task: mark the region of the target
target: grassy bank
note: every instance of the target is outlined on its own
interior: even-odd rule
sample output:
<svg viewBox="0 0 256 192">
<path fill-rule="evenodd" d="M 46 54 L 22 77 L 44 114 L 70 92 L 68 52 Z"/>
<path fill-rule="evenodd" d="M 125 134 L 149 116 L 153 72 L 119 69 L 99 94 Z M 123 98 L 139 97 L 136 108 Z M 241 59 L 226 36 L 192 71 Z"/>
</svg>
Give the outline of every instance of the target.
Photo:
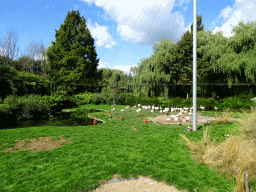
<svg viewBox="0 0 256 192">
<path fill-rule="evenodd" d="M 89 114 L 105 121 L 106 123 L 89 126 L 63 127 L 39 127 L 4 130 L 0 130 L 0 189 L 7 192 L 12 191 L 91 191 L 99 186 L 104 181 L 111 180 L 114 175 L 118 174 L 125 178 L 138 175 L 151 176 L 154 180 L 163 181 L 169 185 L 173 185 L 180 190 L 198 191 L 235 191 L 239 186 L 233 171 L 239 166 L 239 159 L 246 163 L 253 158 L 252 154 L 247 155 L 238 146 L 246 144 L 245 135 L 243 139 L 236 139 L 236 136 L 241 136 L 240 127 L 246 127 L 239 122 L 230 123 L 225 120 L 208 125 L 195 132 L 186 130 L 187 125 L 178 126 L 174 125 L 156 124 L 152 122 L 144 123 L 143 120 L 161 113 L 142 109 L 138 118 L 134 108 L 126 109 L 124 105 L 115 106 L 116 110 L 112 111 L 113 106 L 107 105 L 85 105 L 78 108 L 89 108 L 104 109 L 107 113 L 99 112 Z M 229 162 L 229 156 L 224 154 L 226 145 L 231 143 L 235 144 L 238 155 Z M 197 112 L 203 115 L 215 116 L 215 112 Z M 251 145 L 246 147 L 253 152 L 255 143 L 248 140 Z M 250 187 L 255 190 L 255 180 L 250 180 Z M 239 114 L 232 112 L 231 117 L 240 118 Z M 218 112 L 216 115 L 225 117 L 226 113 Z M 206 131 L 211 130 L 210 137 Z M 222 136 L 229 133 L 228 138 Z M 251 171 L 249 177 L 254 176 Z M 244 123 L 250 123 L 247 119 Z"/>
</svg>

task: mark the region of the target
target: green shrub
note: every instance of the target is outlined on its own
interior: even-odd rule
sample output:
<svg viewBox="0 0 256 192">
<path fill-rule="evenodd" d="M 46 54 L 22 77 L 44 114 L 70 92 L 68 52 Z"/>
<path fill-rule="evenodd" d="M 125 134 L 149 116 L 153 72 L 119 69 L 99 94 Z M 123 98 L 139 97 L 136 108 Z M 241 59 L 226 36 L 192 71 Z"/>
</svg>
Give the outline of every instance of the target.
<svg viewBox="0 0 256 192">
<path fill-rule="evenodd" d="M 4 100 L 3 104 L 7 104 L 8 106 L 4 111 L 5 114 L 11 114 L 15 111 L 17 111 L 17 112 L 21 110 L 23 106 L 23 105 L 20 100 L 19 100 L 17 95 L 15 93 L 11 95 L 8 95 Z"/>
<path fill-rule="evenodd" d="M 17 97 L 14 93 L 14 95 L 7 96 L 3 102 L 9 106 L 8 110 L 17 111 L 17 119 L 26 118 L 28 119 L 41 114 L 46 110 L 48 110 L 50 109 L 49 104 L 45 101 L 41 99 L 41 96 L 32 94 L 33 95 L 26 95 L 21 97 Z M 11 113 L 6 111 L 5 111 L 5 113 Z"/>
<path fill-rule="evenodd" d="M 125 100 L 126 100 L 126 94 L 124 93 L 120 93 L 122 94 L 117 95 L 117 97 L 115 97 L 115 103 L 120 104 L 118 105 L 123 105 L 127 104 Z"/>
<path fill-rule="evenodd" d="M 43 96 L 42 99 L 48 102 L 52 110 L 54 110 L 58 111 L 64 108 L 68 108 L 74 106 L 72 105 L 77 105 L 72 101 L 70 99 L 70 95 L 72 92 L 65 86 L 59 86 L 56 92 L 55 92 L 50 96 Z"/>
<path fill-rule="evenodd" d="M 81 93 L 77 95 L 73 95 L 70 99 L 70 101 L 74 102 L 76 105 L 81 105 L 90 104 L 92 100 L 93 94 L 89 92 L 90 93 L 85 92 L 87 93 Z"/>
<path fill-rule="evenodd" d="M 178 98 L 171 99 L 169 103 L 168 101 L 169 107 L 182 107 L 182 99 L 180 97 L 176 97 Z"/>
<path fill-rule="evenodd" d="M 125 98 L 125 102 L 127 105 L 131 105 L 131 106 L 136 103 L 136 97 L 131 93 L 127 93 Z"/>
<path fill-rule="evenodd" d="M 98 105 L 102 102 L 102 98 L 100 93 L 95 93 L 92 98 L 92 103 Z"/>
<path fill-rule="evenodd" d="M 23 106 L 20 112 L 20 114 L 19 118 L 23 118 L 27 119 L 32 118 L 37 118 L 41 116 L 42 116 L 43 112 L 44 112 L 51 109 L 48 103 L 44 100 L 42 98 L 40 95 L 30 94 L 31 95 L 26 95 L 21 97 L 20 96 L 18 100 L 22 103 L 22 107 Z"/>
</svg>

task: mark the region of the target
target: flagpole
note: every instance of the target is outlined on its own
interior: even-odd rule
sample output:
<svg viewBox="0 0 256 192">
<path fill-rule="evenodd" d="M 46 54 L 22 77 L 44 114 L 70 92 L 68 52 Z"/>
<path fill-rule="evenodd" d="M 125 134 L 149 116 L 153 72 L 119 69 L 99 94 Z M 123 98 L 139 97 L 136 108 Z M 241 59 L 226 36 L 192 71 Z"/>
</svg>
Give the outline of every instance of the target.
<svg viewBox="0 0 256 192">
<path fill-rule="evenodd" d="M 197 0 L 193 0 L 193 9 L 194 7 L 193 16 L 194 21 L 193 24 L 193 131 L 196 131 L 197 129 Z"/>
</svg>

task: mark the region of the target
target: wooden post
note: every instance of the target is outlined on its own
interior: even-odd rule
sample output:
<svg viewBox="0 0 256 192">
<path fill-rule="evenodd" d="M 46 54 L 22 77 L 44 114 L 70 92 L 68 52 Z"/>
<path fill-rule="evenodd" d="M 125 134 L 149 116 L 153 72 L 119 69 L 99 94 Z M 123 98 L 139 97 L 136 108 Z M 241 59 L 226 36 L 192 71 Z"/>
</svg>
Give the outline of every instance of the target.
<svg viewBox="0 0 256 192">
<path fill-rule="evenodd" d="M 245 188 L 245 192 L 249 192 L 248 179 L 248 168 L 247 165 L 244 171 L 244 178 Z"/>
</svg>

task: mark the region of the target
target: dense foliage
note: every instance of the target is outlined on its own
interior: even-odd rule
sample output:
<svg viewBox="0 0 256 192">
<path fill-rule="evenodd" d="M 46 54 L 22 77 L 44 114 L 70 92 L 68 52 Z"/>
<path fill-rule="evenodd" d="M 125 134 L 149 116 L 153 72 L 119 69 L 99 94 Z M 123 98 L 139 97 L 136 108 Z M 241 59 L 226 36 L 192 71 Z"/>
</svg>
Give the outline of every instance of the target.
<svg viewBox="0 0 256 192">
<path fill-rule="evenodd" d="M 93 79 L 96 80 L 98 62 L 97 55 L 94 44 L 94 40 L 91 36 L 90 31 L 86 27 L 85 19 L 82 17 L 80 17 L 79 11 L 72 10 L 72 12 L 67 14 L 66 19 L 62 25 L 61 25 L 59 30 L 56 30 L 56 42 L 52 42 L 52 45 L 48 49 L 46 53 L 50 67 L 46 72 L 49 76 L 50 81 L 53 82 L 69 84 L 74 80 L 78 83 L 85 83 L 85 79 L 92 81 Z"/>
</svg>

